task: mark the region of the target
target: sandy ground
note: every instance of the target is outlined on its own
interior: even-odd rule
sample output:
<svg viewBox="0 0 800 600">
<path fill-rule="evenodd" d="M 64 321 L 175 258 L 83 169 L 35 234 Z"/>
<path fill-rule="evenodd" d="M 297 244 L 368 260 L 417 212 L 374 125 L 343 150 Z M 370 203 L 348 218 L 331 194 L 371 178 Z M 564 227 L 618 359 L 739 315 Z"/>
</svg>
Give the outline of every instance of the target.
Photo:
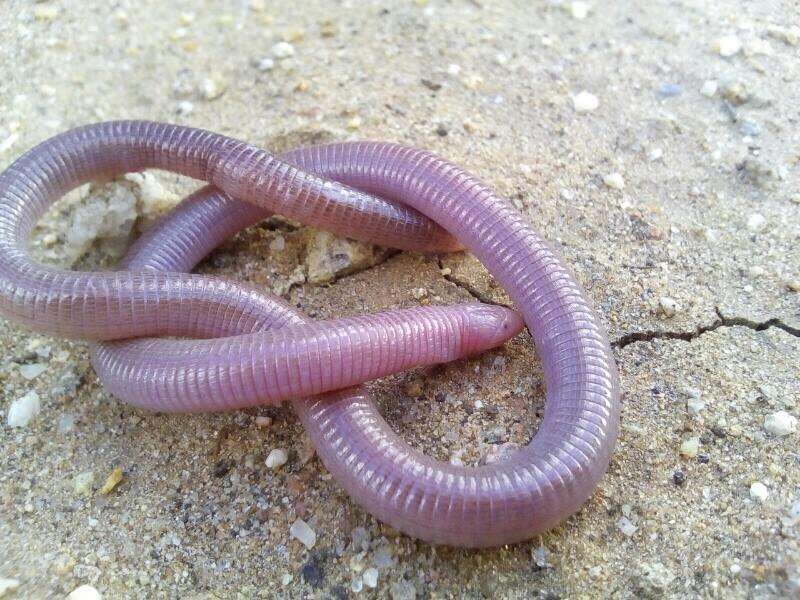
<svg viewBox="0 0 800 600">
<path fill-rule="evenodd" d="M 29 333 L 0 321 L 0 577 L 17 579 L 17 598 L 62 597 L 81 585 L 91 585 L 106 597 L 481 598 L 707 597 L 774 598 L 800 595 L 800 459 L 797 430 L 780 437 L 765 427 L 765 418 L 780 411 L 800 417 L 800 183 L 797 100 L 800 96 L 800 11 L 793 2 L 681 1 L 591 3 L 584 19 L 580 3 L 550 1 L 255 2 L 57 1 L 40 3 L 5 0 L 0 11 L 0 168 L 33 144 L 72 126 L 111 118 L 144 118 L 194 124 L 276 149 L 328 139 L 375 138 L 428 147 L 477 173 L 510 198 L 562 253 L 604 317 L 620 366 L 624 401 L 621 438 L 608 475 L 581 512 L 531 543 L 481 552 L 431 547 L 391 532 L 351 503 L 310 451 L 289 408 L 194 416 L 152 415 L 124 406 L 103 390 L 89 366 L 86 345 Z M 475 260 L 462 254 L 435 258 L 359 247 L 277 221 L 254 227 L 214 254 L 201 269 L 265 285 L 319 318 L 420 303 L 504 297 Z M 403 374 L 371 385 L 391 423 L 416 446 L 441 458 L 476 464 L 499 444 L 529 440 L 544 400 L 541 375 L 529 337 L 523 335 L 498 352 L 443 368 Z M 197 184 L 157 172 L 154 188 L 120 181 L 75 194 L 46 220 L 32 247 L 43 260 L 74 268 L 111 265 L 121 246 L 163 206 Z M 69 229 L 87 205 L 115 198 L 134 213 L 101 231 L 88 252 L 74 256 Z M 347 257 L 331 283 L 310 284 L 312 249 L 334 245 Z M 6 426 L 9 405 L 32 390 L 39 394 L 42 411 L 24 428 Z M 289 536 L 289 526 L 299 515 L 319 536 L 311 551 Z M 273 448 L 287 448 L 290 461 L 277 473 L 263 466 Z M 574 98 L 582 89 L 597 97 L 598 107 L 577 112 Z M 124 478 L 108 496 L 98 490 L 116 467 Z M 379 569 L 375 589 L 363 583 L 372 565 Z M 258 415 L 274 418 L 268 427 L 256 424 Z"/>
</svg>

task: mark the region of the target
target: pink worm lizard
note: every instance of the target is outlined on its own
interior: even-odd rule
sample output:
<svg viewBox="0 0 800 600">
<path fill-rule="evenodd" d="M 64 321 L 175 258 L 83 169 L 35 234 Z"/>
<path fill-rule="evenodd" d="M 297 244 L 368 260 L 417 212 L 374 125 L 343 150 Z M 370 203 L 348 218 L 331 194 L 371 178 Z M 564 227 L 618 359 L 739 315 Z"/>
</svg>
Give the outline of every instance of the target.
<svg viewBox="0 0 800 600">
<path fill-rule="evenodd" d="M 475 547 L 494 546 L 524 540 L 549 528 L 577 510 L 589 496 L 607 468 L 618 431 L 619 409 L 618 374 L 605 333 L 575 280 L 553 252 L 508 202 L 467 172 L 426 151 L 380 142 L 343 143 L 296 150 L 278 158 L 252 145 L 206 131 L 157 123 L 126 121 L 91 125 L 56 136 L 27 152 L 0 175 L 0 313 L 39 331 L 93 340 L 93 364 L 104 383 L 122 399 L 156 410 L 220 410 L 291 399 L 324 464 L 348 493 L 369 512 L 407 534 L 434 543 Z M 423 251 L 452 251 L 462 245 L 477 256 L 516 302 L 540 352 L 547 390 L 544 418 L 532 442 L 503 462 L 479 467 L 454 466 L 429 459 L 394 434 L 363 389 L 346 387 L 418 365 L 442 362 L 500 345 L 523 327 L 517 313 L 501 307 L 479 304 L 411 309 L 311 323 L 281 301 L 254 288 L 216 278 L 185 273 L 223 240 L 272 212 L 361 240 Z M 26 243 L 36 221 L 65 192 L 91 179 L 146 168 L 162 168 L 212 183 L 177 206 L 136 243 L 113 273 L 75 273 L 41 266 L 28 257 Z M 192 340 L 151 340 L 154 335 L 205 338 Z"/>
</svg>

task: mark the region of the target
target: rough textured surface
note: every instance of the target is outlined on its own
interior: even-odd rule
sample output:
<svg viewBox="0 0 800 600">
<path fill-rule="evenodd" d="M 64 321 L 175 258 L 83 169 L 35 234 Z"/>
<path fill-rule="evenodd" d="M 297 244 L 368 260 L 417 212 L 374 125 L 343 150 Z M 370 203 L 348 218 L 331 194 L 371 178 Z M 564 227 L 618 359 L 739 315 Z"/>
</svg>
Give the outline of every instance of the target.
<svg viewBox="0 0 800 600">
<path fill-rule="evenodd" d="M 776 438 L 764 429 L 764 417 L 782 410 L 799 417 L 800 279 L 796 98 L 799 90 L 797 8 L 791 3 L 690 2 L 593 4 L 585 19 L 572 3 L 447 3 L 433 0 L 370 5 L 239 3 L 176 4 L 156 3 L 13 2 L 0 16 L 0 42 L 7 56 L 0 69 L 0 167 L 36 142 L 74 125 L 109 118 L 151 118 L 204 126 L 280 150 L 305 142 L 360 138 L 390 139 L 430 148 L 469 168 L 514 200 L 571 265 L 605 317 L 618 352 L 625 401 L 621 444 L 600 490 L 581 513 L 538 541 L 488 553 L 434 549 L 388 532 L 351 505 L 309 452 L 293 415 L 287 409 L 189 417 L 149 415 L 121 405 L 98 387 L 83 345 L 38 337 L 0 323 L 2 410 L 32 389 L 41 397 L 41 410 L 25 428 L 0 428 L 0 537 L 8 542 L 0 559 L 0 577 L 20 580 L 19 595 L 47 598 L 91 583 L 108 597 L 170 595 L 336 597 L 411 597 L 556 596 L 747 597 L 780 597 L 797 593 L 800 554 L 798 433 Z M 533 431 L 544 392 L 528 338 L 522 337 L 500 352 L 430 372 L 409 373 L 372 385 L 393 424 L 416 446 L 441 457 L 477 464 L 503 443 L 525 443 Z M 306 285 L 308 231 L 276 218 L 243 234 L 208 260 L 202 270 L 248 280 L 283 294 L 312 316 L 336 316 L 392 307 L 481 297 L 505 301 L 476 262 L 462 255 L 437 259 L 404 253 L 326 287 Z M 66 266 L 68 221 L 53 214 L 34 244 L 39 256 Z M 104 243 L 77 261 L 75 268 L 112 264 L 111 248 Z M 289 527 L 300 517 L 318 536 L 311 551 L 289 535 Z M 169 197 L 193 189 L 194 183 L 157 173 Z M 598 108 L 578 114 L 572 98 L 584 89 L 598 97 Z M 263 463 L 274 448 L 287 448 L 290 460 L 278 472 Z M 98 491 L 117 466 L 125 476 L 107 496 Z M 724 59 L 720 39 L 736 36 L 742 50 Z M 681 443 L 699 437 L 697 457 L 681 458 Z M 363 572 L 374 566 L 380 571 L 375 590 L 364 583 Z M 750 496 L 755 481 L 770 492 L 764 502 Z M 612 172 L 622 174 L 623 190 L 603 183 Z M 678 305 L 674 317 L 665 317 L 663 297 Z M 116 194 L 143 193 L 122 182 Z M 719 82 L 710 98 L 708 80 Z"/>
</svg>

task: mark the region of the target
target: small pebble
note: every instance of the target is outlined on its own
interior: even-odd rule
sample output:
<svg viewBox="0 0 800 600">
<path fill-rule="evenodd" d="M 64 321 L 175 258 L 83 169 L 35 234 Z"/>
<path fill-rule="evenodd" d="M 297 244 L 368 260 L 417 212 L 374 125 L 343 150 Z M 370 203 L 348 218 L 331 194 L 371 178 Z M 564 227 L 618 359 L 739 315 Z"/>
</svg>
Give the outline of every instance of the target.
<svg viewBox="0 0 800 600">
<path fill-rule="evenodd" d="M 663 156 L 663 150 L 659 148 L 655 148 L 650 151 L 648 155 L 648 159 L 652 162 L 656 161 L 662 158 Z"/>
<path fill-rule="evenodd" d="M 769 489 L 762 483 L 757 481 L 750 485 L 750 497 L 763 503 L 769 496 Z"/>
<path fill-rule="evenodd" d="M 686 480 L 686 476 L 684 472 L 680 470 L 678 470 L 673 473 L 673 483 L 679 487 L 683 486 Z"/>
<path fill-rule="evenodd" d="M 275 65 L 274 59 L 267 57 L 261 59 L 256 62 L 256 68 L 260 71 L 268 71 L 273 69 Z"/>
<path fill-rule="evenodd" d="M 718 85 L 717 81 L 713 80 L 706 80 L 700 90 L 700 93 L 704 96 L 709 98 L 713 97 L 716 93 L 718 89 Z"/>
<path fill-rule="evenodd" d="M 668 83 L 664 83 L 659 86 L 657 93 L 660 98 L 666 98 L 678 96 L 683 93 L 683 89 L 681 85 Z"/>
<path fill-rule="evenodd" d="M 48 364 L 36 363 L 29 364 L 20 365 L 19 369 L 20 373 L 25 379 L 30 380 L 34 379 L 43 373 L 47 368 Z"/>
<path fill-rule="evenodd" d="M 789 512 L 789 521 L 791 525 L 794 525 L 800 523 L 800 500 L 798 500 L 790 507 Z"/>
<path fill-rule="evenodd" d="M 70 593 L 67 597 L 67 600 L 102 600 L 102 596 L 97 589 L 90 585 L 81 585 Z"/>
<path fill-rule="evenodd" d="M 761 131 L 760 126 L 756 122 L 749 120 L 744 120 L 741 124 L 740 130 L 743 135 L 754 137 L 760 135 Z"/>
<path fill-rule="evenodd" d="M 75 422 L 75 416 L 70 413 L 66 413 L 60 417 L 57 426 L 59 433 L 68 433 L 74 430 Z"/>
<path fill-rule="evenodd" d="M 415 600 L 416 596 L 416 590 L 413 583 L 404 579 L 400 579 L 392 584 L 390 588 L 390 596 L 392 600 Z"/>
<path fill-rule="evenodd" d="M 290 535 L 302 543 L 306 548 L 310 549 L 314 547 L 317 538 L 316 534 L 304 520 L 297 518 L 290 528 Z"/>
<path fill-rule="evenodd" d="M 353 548 L 357 551 L 364 551 L 369 549 L 370 543 L 370 535 L 364 527 L 356 527 L 350 532 Z"/>
<path fill-rule="evenodd" d="M 696 416 L 706 407 L 706 403 L 699 398 L 690 398 L 687 402 L 687 410 L 690 416 Z"/>
<path fill-rule="evenodd" d="M 312 558 L 312 559 L 302 567 L 301 572 L 302 579 L 313 588 L 320 588 L 324 582 L 325 575 L 323 570 L 319 563 Z"/>
<path fill-rule="evenodd" d="M 688 458 L 692 458 L 696 457 L 699 451 L 700 443 L 700 438 L 698 437 L 687 438 L 681 445 L 680 448 L 680 454 Z"/>
<path fill-rule="evenodd" d="M 617 528 L 627 537 L 631 537 L 638 529 L 627 517 L 623 516 L 618 520 L 617 524 Z"/>
<path fill-rule="evenodd" d="M 276 238 L 271 241 L 269 245 L 270 251 L 275 252 L 280 252 L 284 250 L 286 246 L 285 238 L 279 234 Z"/>
<path fill-rule="evenodd" d="M 781 437 L 789 435 L 793 433 L 797 430 L 798 420 L 797 418 L 785 411 L 781 410 L 765 417 L 764 422 L 764 427 L 766 431 L 776 436 Z"/>
<path fill-rule="evenodd" d="M 74 491 L 77 495 L 84 496 L 91 495 L 93 486 L 94 476 L 94 472 L 90 470 L 81 473 L 75 476 L 72 481 Z"/>
<path fill-rule="evenodd" d="M 219 78 L 204 78 L 200 85 L 200 90 L 203 98 L 210 101 L 219 98 L 225 91 L 227 87 L 227 83 L 223 80 Z"/>
<path fill-rule="evenodd" d="M 714 48 L 721 57 L 731 57 L 741 51 L 742 47 L 742 42 L 736 35 L 729 35 L 718 39 L 714 44 Z"/>
<path fill-rule="evenodd" d="M 20 585 L 20 581 L 16 579 L 10 578 L 0 578 L 0 598 L 4 597 L 7 593 L 16 591 Z"/>
<path fill-rule="evenodd" d="M 295 52 L 294 48 L 291 44 L 287 42 L 282 41 L 275 44 L 272 48 L 272 52 L 275 57 L 279 59 L 282 59 L 294 56 Z"/>
<path fill-rule="evenodd" d="M 538 567 L 543 569 L 551 566 L 548 560 L 548 556 L 547 549 L 543 545 L 531 550 L 532 557 L 535 563 Z"/>
<path fill-rule="evenodd" d="M 394 564 L 394 559 L 390 545 L 382 545 L 374 551 L 372 560 L 375 567 L 379 569 L 384 569 L 391 568 Z"/>
<path fill-rule="evenodd" d="M 725 85 L 722 93 L 725 99 L 735 106 L 740 106 L 750 101 L 751 99 L 751 93 L 742 81 L 732 81 Z"/>
<path fill-rule="evenodd" d="M 785 27 L 775 25 L 768 27 L 767 32 L 770 37 L 781 41 L 788 45 L 795 46 L 800 43 L 800 27 L 795 26 L 791 27 Z"/>
<path fill-rule="evenodd" d="M 350 588 L 355 593 L 360 593 L 363 589 L 363 580 L 361 576 L 356 575 L 352 577 Z"/>
<path fill-rule="evenodd" d="M 292 574 L 288 573 L 287 573 L 282 576 L 281 581 L 282 585 L 284 586 L 288 585 L 292 582 L 294 578 Z"/>
<path fill-rule="evenodd" d="M 279 470 L 288 460 L 288 454 L 286 450 L 281 448 L 271 450 L 265 461 L 265 465 L 272 470 Z"/>
<path fill-rule="evenodd" d="M 9 407 L 7 417 L 7 425 L 11 427 L 26 427 L 35 416 L 40 412 L 41 406 L 39 395 L 34 391 L 30 391 L 23 396 L 12 402 Z"/>
<path fill-rule="evenodd" d="M 752 231 L 759 231 L 763 230 L 766 224 L 766 218 L 762 215 L 758 213 L 753 213 L 748 217 L 747 224 L 748 229 Z"/>
<path fill-rule="evenodd" d="M 376 588 L 378 583 L 379 571 L 375 568 L 370 568 L 365 570 L 362 576 L 364 584 L 368 587 L 372 588 Z"/>
<path fill-rule="evenodd" d="M 51 4 L 40 4 L 34 7 L 34 16 L 37 20 L 44 21 L 53 21 L 59 14 L 59 10 L 58 6 Z"/>
<path fill-rule="evenodd" d="M 680 311 L 680 307 L 678 303 L 673 299 L 669 297 L 664 296 L 659 299 L 659 310 L 665 317 L 669 318 L 673 317 Z"/>
<path fill-rule="evenodd" d="M 185 100 L 178 103 L 177 108 L 177 113 L 184 116 L 188 115 L 192 113 L 194 109 L 194 105 L 191 101 Z"/>
<path fill-rule="evenodd" d="M 586 18 L 589 14 L 590 8 L 587 2 L 579 1 L 573 1 L 570 5 L 570 12 L 573 18 L 578 20 L 582 20 Z"/>
<path fill-rule="evenodd" d="M 273 421 L 271 417 L 267 416 L 257 416 L 255 419 L 256 426 L 264 428 L 270 427 Z"/>
<path fill-rule="evenodd" d="M 603 181 L 606 186 L 613 189 L 620 190 L 624 189 L 625 183 L 623 176 L 619 172 L 616 172 L 605 175 L 603 178 Z"/>
<path fill-rule="evenodd" d="M 575 110 L 580 113 L 591 112 L 597 109 L 599 105 L 599 99 L 593 94 L 587 91 L 582 91 L 573 97 L 573 105 Z"/>
</svg>

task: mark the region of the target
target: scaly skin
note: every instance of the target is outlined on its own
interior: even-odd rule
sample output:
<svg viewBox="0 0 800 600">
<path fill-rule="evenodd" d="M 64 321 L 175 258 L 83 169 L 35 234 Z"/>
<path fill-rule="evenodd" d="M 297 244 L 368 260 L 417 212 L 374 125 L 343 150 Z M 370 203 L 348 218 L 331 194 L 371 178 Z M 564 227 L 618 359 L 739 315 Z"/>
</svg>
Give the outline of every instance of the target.
<svg viewBox="0 0 800 600">
<path fill-rule="evenodd" d="M 248 345 L 219 335 L 280 336 L 296 349 L 304 343 L 295 334 L 315 331 L 289 307 L 253 289 L 205 277 L 181 274 L 232 232 L 256 218 L 250 204 L 359 239 L 428 250 L 452 250 L 457 244 L 419 212 L 446 230 L 484 263 L 520 308 L 540 353 L 548 391 L 543 422 L 530 444 L 502 463 L 472 468 L 439 463 L 413 450 L 392 432 L 363 390 L 344 390 L 293 402 L 323 462 L 352 497 L 374 515 L 408 534 L 436 543 L 477 547 L 499 545 L 529 538 L 567 517 L 587 499 L 607 467 L 618 429 L 619 397 L 617 372 L 605 334 L 575 281 L 553 253 L 510 204 L 468 173 L 425 151 L 379 142 L 336 144 L 290 152 L 281 161 L 256 148 L 215 134 L 168 125 L 127 122 L 90 126 L 53 139 L 32 150 L 0 176 L 0 308 L 7 315 L 43 331 L 103 340 L 152 335 L 191 335 L 217 338 L 203 342 L 139 340 L 100 344 L 94 363 L 108 384 L 119 383 L 126 398 L 153 396 L 134 389 L 130 372 L 153 373 L 158 395 L 170 389 L 169 406 L 220 408 L 236 405 L 239 393 L 272 398 L 272 384 L 263 376 L 240 379 L 259 359 L 240 360 L 239 349 Z M 93 176 L 158 166 L 214 183 L 186 202 L 132 249 L 121 272 L 111 274 L 74 274 L 45 269 L 29 260 L 22 247 L 35 221 L 57 196 Z M 333 351 L 322 362 L 312 363 L 310 354 L 296 360 L 295 377 L 281 380 L 289 394 L 328 390 L 313 380 L 336 380 L 343 385 L 382 371 L 354 365 L 374 360 L 367 355 Z M 496 314 L 488 333 L 482 317 L 473 338 L 494 346 L 519 325 L 509 313 Z M 198 368 L 221 364 L 247 385 L 214 388 L 216 379 L 198 376 Z M 403 344 L 412 344 L 412 355 L 420 356 L 419 331 L 408 327 L 417 316 L 408 313 L 396 331 L 411 333 L 391 360 L 405 368 Z M 185 344 L 168 365 L 142 356 L 142 349 L 173 343 Z M 458 351 L 474 352 L 459 327 L 471 318 L 454 326 L 431 328 L 463 337 Z M 385 338 L 368 347 L 390 356 L 391 341 Z M 452 345 L 447 351 L 429 356 L 434 361 L 452 357 Z M 209 355 L 209 345 L 229 353 Z M 236 347 L 234 364 L 225 362 Z"/>
</svg>

